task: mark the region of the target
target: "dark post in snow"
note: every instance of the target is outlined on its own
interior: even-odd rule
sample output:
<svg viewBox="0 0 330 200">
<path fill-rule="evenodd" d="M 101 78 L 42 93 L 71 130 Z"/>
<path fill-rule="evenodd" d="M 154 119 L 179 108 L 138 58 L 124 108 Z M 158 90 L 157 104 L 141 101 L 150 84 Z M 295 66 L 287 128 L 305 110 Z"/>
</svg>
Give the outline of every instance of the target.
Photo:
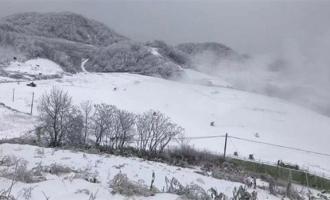
<svg viewBox="0 0 330 200">
<path fill-rule="evenodd" d="M 33 110 L 34 96 L 34 92 L 32 93 L 32 97 L 31 108 L 30 115 L 32 115 Z"/>
<path fill-rule="evenodd" d="M 224 159 L 226 159 L 226 155 L 227 143 L 228 134 L 227 132 L 225 136 L 225 140 L 224 153 Z"/>
<path fill-rule="evenodd" d="M 13 88 L 12 95 L 12 100 L 14 103 L 15 97 L 15 88 Z"/>
</svg>

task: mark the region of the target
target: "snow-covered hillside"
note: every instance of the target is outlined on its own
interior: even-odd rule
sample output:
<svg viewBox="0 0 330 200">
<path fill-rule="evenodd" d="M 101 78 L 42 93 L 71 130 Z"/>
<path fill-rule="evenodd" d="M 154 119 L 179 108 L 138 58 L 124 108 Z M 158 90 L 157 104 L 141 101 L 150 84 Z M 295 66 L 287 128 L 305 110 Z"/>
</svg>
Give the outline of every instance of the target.
<svg viewBox="0 0 330 200">
<path fill-rule="evenodd" d="M 161 191 L 166 188 L 165 176 L 170 180 L 174 177 L 184 186 L 192 184 L 196 184 L 200 186 L 206 191 L 212 187 L 230 197 L 232 196 L 234 188 L 238 188 L 242 184 L 214 178 L 210 176 L 204 176 L 195 172 L 200 171 L 198 168 L 192 169 L 176 167 L 160 163 L 133 158 L 125 158 L 117 156 L 92 154 L 45 148 L 36 147 L 25 145 L 2 144 L 0 147 L 0 152 L 4 155 L 8 156 L 12 159 L 16 159 L 27 162 L 27 170 L 40 167 L 61 166 L 71 169 L 72 172 L 63 173 L 55 175 L 50 173 L 41 173 L 47 179 L 41 182 L 27 184 L 20 182 L 15 185 L 12 192 L 16 196 L 22 195 L 22 191 L 28 188 L 32 188 L 31 199 L 44 199 L 44 195 L 53 199 L 71 200 L 76 199 L 87 199 L 90 193 L 96 194 L 96 199 L 113 199 L 120 200 L 129 198 L 118 195 L 111 194 L 112 189 L 109 188 L 109 182 L 119 173 L 126 174 L 129 179 L 144 185 L 150 185 L 153 172 L 155 175 L 154 186 Z M 173 200 L 178 199 L 178 195 L 168 194 L 160 192 L 153 197 L 135 197 L 130 199 L 160 199 Z M 269 194 L 266 190 L 256 189 L 259 199 L 279 200 L 282 197 L 276 197 Z M 0 191 L 10 184 L 10 180 L 2 178 L 0 178 Z M 93 183 L 83 180 L 86 178 L 95 178 L 98 183 Z M 265 185 L 263 181 L 257 179 L 257 186 Z"/>
<path fill-rule="evenodd" d="M 185 133 L 187 137 L 222 135 L 227 133 L 231 136 L 239 137 L 327 153 L 329 149 L 328 145 L 330 128 L 330 118 L 279 99 L 231 89 L 225 81 L 214 82 L 211 76 L 207 76 L 190 70 L 187 75 L 189 81 L 179 82 L 166 80 L 158 78 L 124 73 L 81 73 L 57 79 L 35 81 L 37 88 L 28 87 L 25 83 L 0 83 L 0 101 L 11 107 L 24 112 L 30 112 L 32 93 L 36 94 L 34 105 L 38 104 L 39 97 L 54 86 L 61 88 L 73 97 L 74 103 L 78 104 L 89 99 L 94 103 L 108 103 L 136 113 L 141 113 L 150 109 L 158 110 L 166 114 L 175 122 L 185 128 Z M 242 141 L 230 138 L 228 142 L 228 154 L 238 152 L 239 156 L 246 157 L 252 153 L 256 159 L 275 163 L 280 160 L 299 164 L 303 168 L 326 175 L 330 175 L 330 159 L 324 156 Z M 197 147 L 221 153 L 223 152 L 224 138 L 213 138 L 209 139 L 191 140 L 190 143 Z M 12 92 L 15 88 L 15 102 L 12 101 Z M 37 112 L 35 105 L 33 111 L 35 116 Z M 214 121 L 216 126 L 209 126 Z M 214 84 L 204 84 L 205 82 Z"/>
<path fill-rule="evenodd" d="M 0 132 L 1 138 L 7 138 L 20 137 L 26 134 L 28 130 L 32 130 L 34 129 L 34 125 L 37 121 L 32 117 L 27 114 L 11 110 L 7 108 L 2 105 L 0 105 Z"/>
<path fill-rule="evenodd" d="M 11 62 L 9 66 L 4 69 L 5 71 L 9 72 L 22 73 L 30 75 L 54 75 L 63 73 L 63 69 L 57 64 L 47 59 L 38 58 L 36 59 L 29 60 L 25 62 L 19 62 L 17 61 Z"/>
</svg>

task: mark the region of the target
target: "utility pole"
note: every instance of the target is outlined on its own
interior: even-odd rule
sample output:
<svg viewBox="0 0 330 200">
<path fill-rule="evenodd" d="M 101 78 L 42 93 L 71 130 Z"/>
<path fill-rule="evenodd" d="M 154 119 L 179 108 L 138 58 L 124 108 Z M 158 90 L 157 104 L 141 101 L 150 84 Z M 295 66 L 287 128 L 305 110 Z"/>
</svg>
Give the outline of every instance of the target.
<svg viewBox="0 0 330 200">
<path fill-rule="evenodd" d="M 224 153 L 224 159 L 226 159 L 226 155 L 227 143 L 228 134 L 227 132 L 225 136 L 225 140 Z"/>
<path fill-rule="evenodd" d="M 32 115 L 33 110 L 34 96 L 34 92 L 32 93 L 32 97 L 31 108 L 30 115 Z"/>
<path fill-rule="evenodd" d="M 15 88 L 13 88 L 12 93 L 12 100 L 14 103 L 15 97 Z"/>
</svg>

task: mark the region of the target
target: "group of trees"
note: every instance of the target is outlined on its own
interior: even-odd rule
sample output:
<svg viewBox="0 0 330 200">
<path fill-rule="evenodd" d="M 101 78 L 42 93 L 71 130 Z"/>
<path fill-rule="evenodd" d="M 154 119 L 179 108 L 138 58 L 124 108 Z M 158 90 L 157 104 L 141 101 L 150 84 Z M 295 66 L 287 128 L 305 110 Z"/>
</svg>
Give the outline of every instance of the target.
<svg viewBox="0 0 330 200">
<path fill-rule="evenodd" d="M 152 154 L 163 152 L 167 145 L 177 136 L 182 136 L 184 129 L 174 123 L 166 116 L 160 112 L 151 110 L 142 114 L 137 115 L 127 111 L 119 109 L 113 105 L 103 104 L 97 104 L 93 105 L 91 101 L 87 101 L 78 106 L 73 105 L 71 97 L 65 92 L 54 87 L 49 93 L 45 93 L 41 98 L 38 106 L 40 125 L 37 130 L 38 136 L 50 146 L 55 147 L 66 145 L 76 146 L 89 145 L 93 145 L 111 150 L 122 150 L 129 146 L 134 147 L 143 152 L 148 152 Z"/>
</svg>

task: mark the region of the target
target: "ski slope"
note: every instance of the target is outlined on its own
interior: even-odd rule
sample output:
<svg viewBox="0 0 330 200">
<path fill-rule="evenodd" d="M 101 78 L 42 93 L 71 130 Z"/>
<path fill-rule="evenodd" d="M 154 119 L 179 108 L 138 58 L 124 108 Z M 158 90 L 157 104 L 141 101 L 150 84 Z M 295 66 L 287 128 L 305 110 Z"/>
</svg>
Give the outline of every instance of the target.
<svg viewBox="0 0 330 200">
<path fill-rule="evenodd" d="M 81 73 L 70 76 L 66 75 L 60 79 L 56 79 L 35 81 L 37 88 L 28 87 L 25 83 L 0 83 L 0 102 L 23 112 L 29 112 L 32 99 L 32 92 L 35 96 L 34 103 L 36 106 L 41 95 L 55 86 L 67 91 L 72 97 L 75 104 L 79 104 L 84 101 L 90 100 L 94 103 L 105 103 L 112 104 L 135 113 L 141 113 L 150 109 L 158 110 L 166 114 L 175 122 L 185 128 L 185 135 L 189 137 L 223 135 L 227 133 L 232 136 L 272 143 L 325 153 L 329 153 L 330 129 L 330 118 L 279 99 L 232 89 L 225 81 L 213 82 L 217 79 L 189 70 L 183 82 L 166 80 L 158 78 L 126 73 Z M 299 164 L 303 168 L 330 177 L 330 158 L 325 156 L 243 141 L 230 138 L 228 142 L 228 148 L 227 153 L 232 154 L 237 151 L 240 157 L 246 157 L 253 153 L 256 160 L 260 160 L 275 163 L 279 160 Z M 196 147 L 222 153 L 224 145 L 224 138 L 212 138 L 208 139 L 190 140 L 189 142 Z M 15 100 L 13 103 L 11 95 L 15 88 Z M 32 113 L 38 114 L 35 105 Z M 214 121 L 216 126 L 209 126 Z M 215 84 L 203 84 L 211 82 Z"/>
</svg>

